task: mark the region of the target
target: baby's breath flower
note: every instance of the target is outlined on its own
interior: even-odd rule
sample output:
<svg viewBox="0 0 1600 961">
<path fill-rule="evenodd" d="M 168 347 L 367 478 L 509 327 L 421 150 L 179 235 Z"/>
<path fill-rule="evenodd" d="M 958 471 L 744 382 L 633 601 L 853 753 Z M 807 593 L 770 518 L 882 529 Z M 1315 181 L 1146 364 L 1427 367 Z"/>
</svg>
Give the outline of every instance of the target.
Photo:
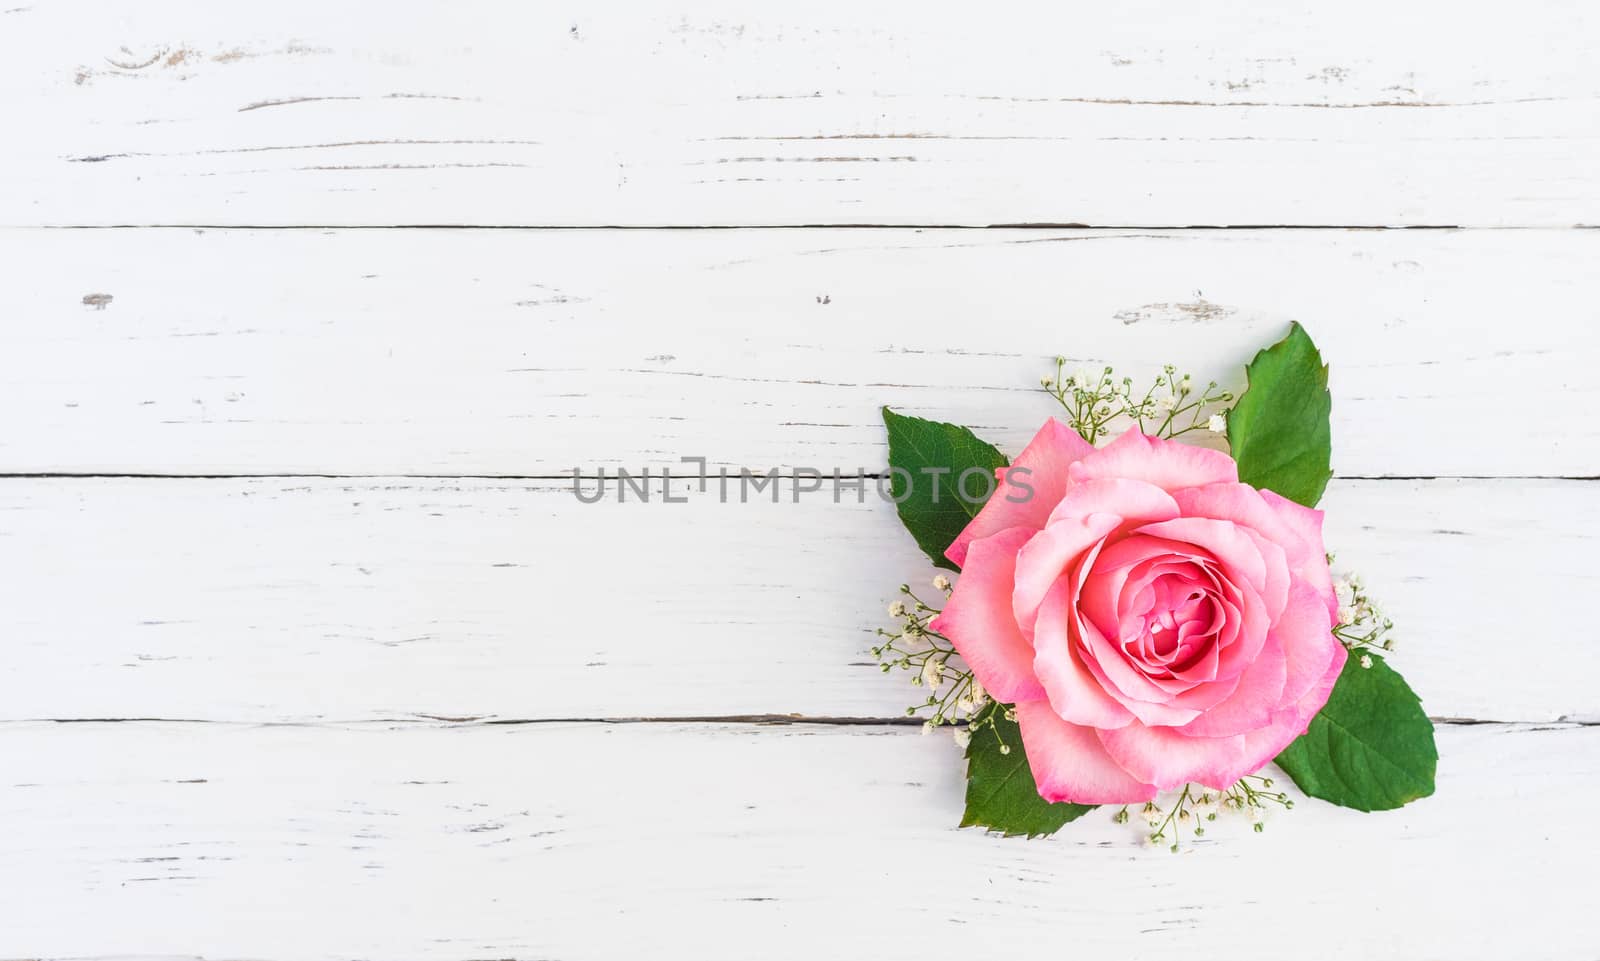
<svg viewBox="0 0 1600 961">
<path fill-rule="evenodd" d="M 1371 656 L 1367 654 L 1363 654 L 1360 658 L 1359 663 L 1363 669 L 1370 669 L 1373 664 L 1373 660 Z"/>
<path fill-rule="evenodd" d="M 934 577 L 932 583 L 935 589 L 944 592 L 951 590 L 951 582 L 947 576 L 941 574 Z"/>
<path fill-rule="evenodd" d="M 1334 635 L 1350 650 L 1373 649 L 1391 650 L 1393 646 L 1393 639 L 1387 635 L 1393 626 L 1393 621 L 1384 615 L 1378 604 L 1367 594 L 1362 580 L 1353 574 L 1338 578 L 1334 583 L 1334 590 L 1339 604 Z M 1362 667 L 1368 666 L 1371 660 L 1363 655 Z"/>
<path fill-rule="evenodd" d="M 896 601 L 888 606 L 888 614 L 892 617 L 899 618 L 906 616 L 907 610 L 903 602 Z"/>
<path fill-rule="evenodd" d="M 1207 422 L 1207 429 L 1212 432 L 1217 433 L 1225 433 L 1227 428 L 1225 415 L 1218 413 L 1210 416 Z"/>
<path fill-rule="evenodd" d="M 1179 375 L 1173 365 L 1166 365 L 1151 387 L 1142 393 L 1135 391 L 1131 377 L 1118 377 L 1112 367 L 1106 367 L 1099 375 L 1085 370 L 1070 374 L 1065 373 L 1065 360 L 1058 356 L 1055 375 L 1041 377 L 1040 383 L 1066 409 L 1068 423 L 1091 444 L 1122 426 L 1134 426 L 1164 438 L 1171 438 L 1196 430 L 1225 430 L 1214 418 L 1222 415 L 1216 408 L 1233 400 L 1231 393 L 1219 390 L 1215 382 L 1209 383 L 1203 391 L 1197 389 L 1190 374 Z"/>
<path fill-rule="evenodd" d="M 952 736 L 956 744 L 960 747 L 964 749 L 970 744 L 971 738 L 971 734 L 970 730 L 964 727 L 957 727 L 952 730 Z"/>
<path fill-rule="evenodd" d="M 928 657 L 923 664 L 920 678 L 923 684 L 930 688 L 938 688 L 943 682 L 943 660 L 936 657 Z"/>
<path fill-rule="evenodd" d="M 1265 805 L 1270 803 L 1279 805 L 1286 809 L 1294 807 L 1286 793 L 1265 790 L 1272 786 L 1271 779 L 1258 775 L 1249 775 L 1222 789 L 1187 783 L 1172 798 L 1170 806 L 1165 808 L 1154 800 L 1145 803 L 1136 813 L 1148 832 L 1145 836 L 1177 851 L 1186 832 L 1197 838 L 1207 836 L 1206 823 L 1217 820 L 1219 809 L 1244 812 L 1257 831 L 1265 817 Z M 1126 823 L 1129 807 L 1125 806 L 1112 817 L 1116 823 Z"/>
</svg>

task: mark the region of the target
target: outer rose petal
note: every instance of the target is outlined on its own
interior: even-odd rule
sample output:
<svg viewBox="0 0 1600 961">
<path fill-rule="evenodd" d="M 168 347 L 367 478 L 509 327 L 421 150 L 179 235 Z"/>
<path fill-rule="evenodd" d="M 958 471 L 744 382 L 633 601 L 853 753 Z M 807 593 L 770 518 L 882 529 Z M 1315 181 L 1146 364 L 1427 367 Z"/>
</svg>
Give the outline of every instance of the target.
<svg viewBox="0 0 1600 961">
<path fill-rule="evenodd" d="M 1017 477 L 1021 484 L 1007 484 L 1007 469 L 999 471 L 1000 482 L 983 507 L 945 552 L 946 557 L 964 569 L 971 542 L 1009 528 L 1020 527 L 1037 530 L 1043 527 L 1052 510 L 1065 493 L 1071 464 L 1093 452 L 1093 448 L 1078 433 L 1052 417 L 1041 428 L 1012 464 L 1011 469 L 1025 469 L 1031 473 Z M 1020 503 L 1010 497 L 1027 498 Z"/>
<path fill-rule="evenodd" d="M 1273 636 L 1281 642 L 1287 655 L 1287 676 L 1280 708 L 1303 698 L 1325 675 L 1329 662 L 1345 649 L 1333 635 L 1325 617 L 1325 607 L 1310 586 L 1299 584 L 1292 591 L 1284 612 L 1272 629 Z M 1342 665 L 1343 658 L 1337 658 Z"/>
<path fill-rule="evenodd" d="M 1259 767 L 1248 755 L 1245 738 L 1241 736 L 1215 738 L 1189 737 L 1170 727 L 1150 727 L 1137 722 L 1123 728 L 1096 732 L 1114 762 L 1139 780 L 1153 784 L 1160 790 L 1172 789 L 1190 781 L 1212 786 L 1228 785 Z"/>
<path fill-rule="evenodd" d="M 1331 626 L 1337 619 L 1338 603 L 1326 561 L 1326 551 L 1322 534 L 1324 512 L 1303 506 L 1268 490 L 1262 490 L 1260 494 L 1269 507 L 1311 546 L 1312 555 L 1297 573 L 1314 589 L 1328 607 Z"/>
<path fill-rule="evenodd" d="M 1040 608 L 1034 639 L 1034 671 L 1047 692 L 1051 709 L 1065 721 L 1076 724 L 1108 728 L 1121 727 L 1133 721 L 1133 715 L 1108 693 L 1078 659 L 1080 655 L 1070 637 L 1069 625 L 1073 592 L 1070 578 L 1057 581 Z"/>
<path fill-rule="evenodd" d="M 1092 729 L 1065 722 L 1043 701 L 1026 701 L 1015 705 L 1025 752 L 1039 794 L 1051 803 L 1065 801 L 1090 804 L 1112 804 L 1151 800 L 1158 794 L 1155 785 L 1140 782 L 1112 760 Z"/>
<path fill-rule="evenodd" d="M 1223 453 L 1179 442 L 1150 437 L 1133 426 L 1113 442 L 1070 466 L 1068 472 L 1073 484 L 1097 478 L 1121 478 L 1143 480 L 1169 491 L 1215 483 L 1238 481 L 1237 467 L 1232 458 Z"/>
<path fill-rule="evenodd" d="M 1158 522 L 1181 517 L 1179 505 L 1172 495 L 1155 485 L 1143 481 L 1121 478 L 1103 478 L 1072 484 L 1051 512 L 1045 524 L 1051 524 L 1065 519 L 1085 517 L 1094 514 L 1115 514 L 1127 522 Z"/>
<path fill-rule="evenodd" d="M 1283 513 L 1269 505 L 1264 492 L 1240 483 L 1223 483 L 1178 491 L 1173 494 L 1184 515 L 1228 520 L 1256 531 L 1283 548 L 1291 565 L 1297 568 L 1302 565 L 1314 554 L 1321 558 L 1322 545 L 1319 530 L 1313 540 L 1306 540 L 1307 529 L 1303 524 L 1291 522 Z"/>
<path fill-rule="evenodd" d="M 1268 726 L 1244 735 L 1245 755 L 1250 761 L 1250 771 L 1257 770 L 1272 760 L 1307 729 L 1310 721 L 1326 702 L 1346 662 L 1347 652 L 1342 644 L 1335 643 L 1335 655 L 1324 676 L 1298 701 L 1274 715 L 1273 721 Z"/>
<path fill-rule="evenodd" d="M 1275 620 L 1281 615 L 1287 602 L 1292 580 L 1285 551 L 1279 545 L 1268 540 L 1253 529 L 1240 527 L 1256 545 L 1266 563 L 1267 582 L 1260 596 L 1267 609 L 1268 616 Z"/>
<path fill-rule="evenodd" d="M 930 623 L 932 629 L 948 637 L 986 690 L 1002 702 L 1043 698 L 1046 694 L 1033 673 L 1033 650 L 1016 625 L 1011 608 L 1017 552 L 1036 532 L 1025 528 L 1013 528 L 972 542 L 968 556 L 970 563 L 959 579 L 941 614 Z"/>
</svg>

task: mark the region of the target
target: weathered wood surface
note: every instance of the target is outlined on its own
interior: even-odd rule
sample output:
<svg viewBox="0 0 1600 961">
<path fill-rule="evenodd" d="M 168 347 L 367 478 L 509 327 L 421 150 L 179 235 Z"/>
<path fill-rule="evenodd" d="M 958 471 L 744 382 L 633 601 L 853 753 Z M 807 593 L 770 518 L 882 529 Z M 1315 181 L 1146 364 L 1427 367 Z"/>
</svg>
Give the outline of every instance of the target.
<svg viewBox="0 0 1600 961">
<path fill-rule="evenodd" d="M 1600 785 L 1600 729 L 1443 726 L 1438 795 L 1399 812 L 1365 815 L 1305 801 L 1253 834 L 1242 819 L 1219 820 L 1185 855 L 1138 848 L 1138 831 L 1094 811 L 1051 840 L 1028 842 L 955 829 L 961 797 L 960 754 L 948 736 L 918 737 L 914 728 L 651 724 L 332 728 L 205 724 L 0 725 L 2 903 L 6 909 L 4 949 L 11 957 L 406 958 L 749 958 L 1022 956 L 1070 948 L 1073 957 L 1277 961 L 1285 956 L 1555 960 L 1590 957 L 1600 933 L 1589 905 L 1595 844 L 1572 814 Z"/>
<path fill-rule="evenodd" d="M 1115 233 L 1060 231 L 0 231 L 0 259 L 28 281 L 0 287 L 0 468 L 6 471 L 562 475 L 573 469 L 677 467 L 686 455 L 737 468 L 881 469 L 885 458 L 879 405 L 965 424 L 1014 452 L 1057 407 L 1037 386 L 1059 352 L 1076 366 L 1110 363 L 1144 378 L 1172 360 L 1201 377 L 1242 384 L 1242 364 L 1299 318 L 1315 335 L 1333 369 L 1335 469 L 1344 476 L 1600 476 L 1600 422 L 1581 413 L 1600 406 L 1593 362 L 1600 349 L 1600 231 L 1196 231 Z"/>
<path fill-rule="evenodd" d="M 1600 12 L 1573 0 L 1475 8 L 1438 3 L 1240 10 L 1226 3 L 942 8 L 911 2 L 566 6 L 432 0 L 395 3 L 15 0 L 0 12 L 0 465 L 0 958 L 559 959 L 1026 956 L 1067 951 L 1077 958 L 1591 959 L 1600 936 L 1587 900 L 1598 846 L 1580 811 L 1600 789 L 1592 556 L 1600 530 L 1599 233 L 1600 163 Z M 885 462 L 878 405 L 965 423 L 1014 452 L 1052 408 L 1034 385 L 1056 354 L 1145 376 L 1168 360 L 1227 381 L 1293 318 L 1310 327 L 1333 366 L 1336 477 L 1326 498 L 1330 546 L 1371 584 L 1399 623 L 1397 662 L 1439 721 L 1439 793 L 1400 812 L 1367 816 L 1306 802 L 1258 835 L 1224 822 L 1182 857 L 1146 850 L 1099 811 L 1047 842 L 1006 841 L 958 829 L 962 767 L 951 739 L 892 724 L 914 690 L 870 666 L 866 650 L 897 585 L 931 573 L 884 503 L 814 494 L 735 504 L 678 484 L 686 502 L 580 502 L 560 475 L 647 467 L 873 471 Z M 406 225 L 565 227 L 770 225 L 776 230 L 371 229 Z M 894 229 L 1076 223 L 1121 229 Z"/>
<path fill-rule="evenodd" d="M 1592 5 L 1565 0 L 1472 6 L 1359 1 L 1335 6 L 1245 9 L 1226 2 L 966 7 L 836 0 L 760 9 L 732 0 L 701 0 L 687 6 L 522 4 L 419 0 L 382 9 L 322 0 L 289 0 L 247 8 L 198 0 L 146 0 L 136 6 L 18 0 L 0 16 L 0 97 L 8 130 L 7 189 L 0 197 L 0 224 L 1002 224 L 1591 225 L 1600 223 L 1600 80 L 1592 66 L 1600 22 Z"/>
<path fill-rule="evenodd" d="M 885 502 L 796 491 L 789 481 L 747 503 L 675 484 L 682 504 L 621 498 L 613 483 L 601 503 L 583 504 L 564 481 L 13 479 L 0 485 L 0 588 L 10 641 L 0 719 L 146 717 L 261 722 L 396 719 L 424 716 L 513 719 L 722 716 L 760 714 L 895 717 L 915 698 L 904 676 L 881 676 L 868 651 L 901 582 L 925 585 L 933 572 Z M 1570 481 L 1335 481 L 1326 500 L 1329 544 L 1344 565 L 1363 574 L 1398 622 L 1396 662 L 1436 716 L 1506 721 L 1600 720 L 1600 649 L 1572 611 L 1600 589 L 1600 573 L 1590 561 L 1600 543 L 1600 484 Z"/>
</svg>

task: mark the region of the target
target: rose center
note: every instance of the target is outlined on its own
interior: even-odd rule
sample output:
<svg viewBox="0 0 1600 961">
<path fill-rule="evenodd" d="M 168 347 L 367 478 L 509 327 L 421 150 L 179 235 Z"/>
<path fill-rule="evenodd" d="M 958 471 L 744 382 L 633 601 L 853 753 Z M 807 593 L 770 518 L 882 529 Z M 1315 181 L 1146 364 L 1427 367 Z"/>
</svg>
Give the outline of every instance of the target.
<svg viewBox="0 0 1600 961">
<path fill-rule="evenodd" d="M 1130 626 L 1135 629 L 1124 640 L 1124 647 L 1131 660 L 1151 674 L 1167 675 L 1185 668 L 1204 652 L 1215 636 L 1216 607 L 1209 591 L 1189 578 L 1178 576 L 1156 578 L 1141 594 L 1141 611 Z"/>
</svg>

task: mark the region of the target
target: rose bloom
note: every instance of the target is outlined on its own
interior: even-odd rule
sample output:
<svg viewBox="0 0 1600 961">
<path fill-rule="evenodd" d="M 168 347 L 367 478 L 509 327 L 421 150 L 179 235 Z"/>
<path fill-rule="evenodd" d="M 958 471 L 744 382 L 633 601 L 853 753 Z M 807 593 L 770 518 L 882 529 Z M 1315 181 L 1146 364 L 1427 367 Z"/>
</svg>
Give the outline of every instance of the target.
<svg viewBox="0 0 1600 961">
<path fill-rule="evenodd" d="M 1235 462 L 1223 453 L 1145 435 L 1135 427 L 1099 450 L 1053 418 L 1038 432 L 984 506 L 945 553 L 963 572 L 934 629 L 950 639 L 984 687 L 1000 702 L 1014 702 L 1023 745 L 1039 794 L 1050 802 L 1111 803 L 1142 801 L 1189 782 L 1222 789 L 1266 764 L 1301 733 L 1326 700 L 1345 662 L 1345 648 L 1331 635 L 1338 611 L 1321 534 L 1322 513 L 1239 482 Z"/>
</svg>

